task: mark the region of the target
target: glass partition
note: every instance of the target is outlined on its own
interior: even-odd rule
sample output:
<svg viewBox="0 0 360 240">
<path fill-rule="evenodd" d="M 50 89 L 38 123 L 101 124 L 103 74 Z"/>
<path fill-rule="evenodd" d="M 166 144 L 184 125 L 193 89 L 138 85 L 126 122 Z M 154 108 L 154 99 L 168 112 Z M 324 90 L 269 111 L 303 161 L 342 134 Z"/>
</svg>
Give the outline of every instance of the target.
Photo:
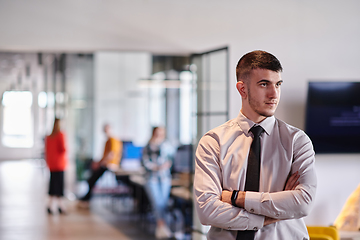
<svg viewBox="0 0 360 240">
<path fill-rule="evenodd" d="M 228 73 L 228 48 L 223 48 L 203 53 L 193 55 L 191 59 L 192 64 L 190 68 L 193 75 L 193 91 L 192 96 L 193 112 L 192 116 L 193 134 L 193 151 L 196 150 L 197 144 L 201 137 L 208 131 L 226 122 L 229 118 L 229 102 L 228 98 L 229 94 Z M 195 210 L 193 207 L 193 230 L 192 239 L 206 239 L 206 234 L 210 226 L 204 226 L 199 221 Z M 192 189 L 188 190 L 192 193 Z"/>
</svg>

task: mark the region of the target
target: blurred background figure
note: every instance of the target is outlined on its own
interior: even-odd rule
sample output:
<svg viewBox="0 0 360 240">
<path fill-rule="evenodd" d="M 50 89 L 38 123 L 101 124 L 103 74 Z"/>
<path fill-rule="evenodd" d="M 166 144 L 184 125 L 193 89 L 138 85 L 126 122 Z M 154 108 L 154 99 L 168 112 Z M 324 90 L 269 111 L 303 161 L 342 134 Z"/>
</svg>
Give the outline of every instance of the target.
<svg viewBox="0 0 360 240">
<path fill-rule="evenodd" d="M 155 232 L 155 235 L 158 239 L 171 237 L 172 234 L 165 221 L 165 213 L 170 194 L 171 184 L 171 173 L 170 169 L 172 165 L 172 160 L 175 150 L 166 139 L 166 130 L 162 127 L 153 127 L 152 136 L 148 143 L 143 150 L 142 163 L 146 171 L 146 190 L 150 200 L 156 218 L 157 224 Z"/>
<path fill-rule="evenodd" d="M 79 207 L 82 208 L 89 208 L 89 201 L 92 196 L 92 191 L 95 184 L 99 178 L 103 175 L 105 171 L 110 170 L 114 171 L 120 167 L 120 161 L 122 153 L 123 146 L 122 141 L 118 140 L 112 135 L 111 128 L 110 124 L 104 124 L 104 132 L 107 137 L 107 140 L 105 144 L 104 152 L 103 156 L 101 160 L 97 162 L 93 162 L 92 167 L 92 174 L 88 180 L 89 189 L 87 193 L 84 197 L 80 198 Z"/>
<path fill-rule="evenodd" d="M 52 132 L 45 140 L 45 157 L 47 165 L 50 171 L 49 195 L 49 199 L 47 209 L 48 213 L 51 214 L 58 210 L 60 214 L 62 213 L 66 213 L 65 205 L 63 200 L 64 192 L 64 172 L 66 168 L 68 159 L 67 158 L 67 152 L 65 140 L 65 135 L 60 129 L 60 119 L 55 118 Z"/>
<path fill-rule="evenodd" d="M 355 190 L 351 193 L 337 218 L 336 219 L 334 223 L 334 225 L 338 230 L 345 231 L 359 231 L 360 229 L 360 183 Z"/>
</svg>

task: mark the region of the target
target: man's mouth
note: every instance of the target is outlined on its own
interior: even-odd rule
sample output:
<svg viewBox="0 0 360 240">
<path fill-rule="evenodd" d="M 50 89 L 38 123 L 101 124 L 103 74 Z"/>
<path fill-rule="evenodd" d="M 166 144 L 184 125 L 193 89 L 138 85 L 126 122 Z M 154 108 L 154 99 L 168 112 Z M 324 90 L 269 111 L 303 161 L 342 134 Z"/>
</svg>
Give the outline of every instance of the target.
<svg viewBox="0 0 360 240">
<path fill-rule="evenodd" d="M 266 102 L 266 105 L 273 107 L 277 105 L 277 102 Z"/>
</svg>

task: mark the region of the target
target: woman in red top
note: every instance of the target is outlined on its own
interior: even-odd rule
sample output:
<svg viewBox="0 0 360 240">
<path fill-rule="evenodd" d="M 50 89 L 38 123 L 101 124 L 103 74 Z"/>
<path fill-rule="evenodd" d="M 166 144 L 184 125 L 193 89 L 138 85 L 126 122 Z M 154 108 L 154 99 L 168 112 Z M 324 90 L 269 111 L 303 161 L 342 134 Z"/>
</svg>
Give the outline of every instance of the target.
<svg viewBox="0 0 360 240">
<path fill-rule="evenodd" d="M 62 199 L 64 195 L 64 171 L 66 167 L 67 163 L 67 154 L 65 141 L 65 137 L 64 133 L 60 131 L 60 119 L 55 118 L 54 125 L 52 133 L 46 137 L 45 144 L 46 163 L 50 171 L 49 196 L 49 203 L 47 209 L 48 213 L 51 214 L 53 213 L 52 208 L 53 203 L 55 203 L 55 200 L 58 200 L 58 209 L 59 213 L 65 213 L 64 205 Z"/>
</svg>

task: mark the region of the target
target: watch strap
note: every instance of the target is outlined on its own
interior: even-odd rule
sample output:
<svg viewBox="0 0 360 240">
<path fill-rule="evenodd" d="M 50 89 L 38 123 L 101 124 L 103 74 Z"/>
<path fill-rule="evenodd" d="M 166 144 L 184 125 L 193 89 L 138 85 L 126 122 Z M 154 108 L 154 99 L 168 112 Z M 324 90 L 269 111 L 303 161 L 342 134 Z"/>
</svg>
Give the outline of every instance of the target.
<svg viewBox="0 0 360 240">
<path fill-rule="evenodd" d="M 239 190 L 233 190 L 231 198 L 231 202 L 233 206 L 237 207 L 236 202 L 236 200 L 238 196 Z"/>
</svg>

